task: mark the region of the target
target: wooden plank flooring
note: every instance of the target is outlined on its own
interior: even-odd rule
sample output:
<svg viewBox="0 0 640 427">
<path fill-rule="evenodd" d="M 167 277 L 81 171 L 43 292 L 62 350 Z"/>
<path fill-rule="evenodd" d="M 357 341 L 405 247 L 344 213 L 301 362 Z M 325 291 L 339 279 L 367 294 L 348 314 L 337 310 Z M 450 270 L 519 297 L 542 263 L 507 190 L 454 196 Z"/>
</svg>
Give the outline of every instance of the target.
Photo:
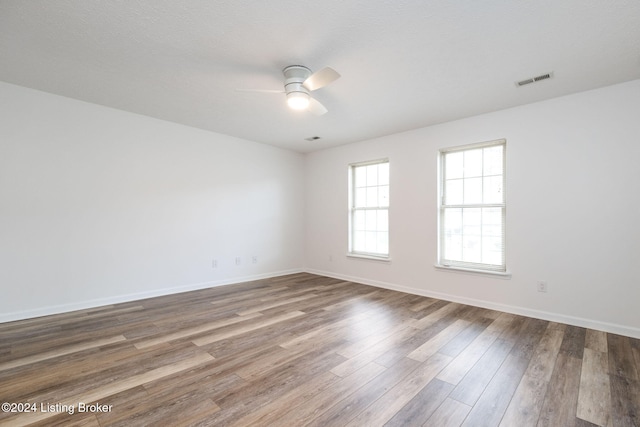
<svg viewBox="0 0 640 427">
<path fill-rule="evenodd" d="M 303 273 L 0 325 L 0 401 L 15 405 L 0 412 L 0 426 L 144 426 L 148 425 L 249 426 L 562 426 L 640 426 L 640 340 L 367 286 Z"/>
</svg>

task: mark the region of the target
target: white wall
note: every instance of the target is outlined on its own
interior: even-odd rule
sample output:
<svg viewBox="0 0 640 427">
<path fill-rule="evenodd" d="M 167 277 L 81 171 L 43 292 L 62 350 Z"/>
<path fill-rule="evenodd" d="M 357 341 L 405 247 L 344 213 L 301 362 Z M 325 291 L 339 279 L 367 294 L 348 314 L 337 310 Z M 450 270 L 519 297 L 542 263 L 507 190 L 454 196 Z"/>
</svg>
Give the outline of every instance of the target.
<svg viewBox="0 0 640 427">
<path fill-rule="evenodd" d="M 301 154 L 3 83 L 0 85 L 0 321 L 4 321 L 156 295 L 301 270 L 304 263 L 304 158 Z M 242 265 L 235 266 L 235 256 L 242 256 Z M 218 259 L 218 269 L 212 269 L 212 259 Z M 250 263 L 253 255 L 258 256 L 258 264 Z"/>
<path fill-rule="evenodd" d="M 309 154 L 305 157 L 289 151 L 2 83 L 0 87 L 0 322 L 296 271 L 308 271 L 640 337 L 640 317 L 638 313 L 640 265 L 640 79 L 628 83 Z M 436 160 L 438 148 L 496 139 L 507 138 L 507 261 L 513 277 L 508 279 L 436 270 Z M 384 157 L 391 160 L 391 263 L 347 258 L 347 164 Z M 535 292 L 536 280 L 549 281 L 548 294 Z M 242 265 L 235 266 L 235 256 L 242 256 Z M 218 269 L 210 267 L 213 258 L 218 259 Z M 258 255 L 258 264 L 250 264 L 251 256 Z"/>
<path fill-rule="evenodd" d="M 307 188 L 306 252 L 308 270 L 315 272 L 420 294 L 428 295 L 640 337 L 640 114 L 640 79 L 631 82 L 363 142 L 312 153 L 306 159 Z M 439 148 L 498 139 L 507 139 L 507 265 L 513 276 L 509 279 L 437 270 L 433 266 L 436 261 L 437 181 L 436 161 Z M 384 157 L 390 158 L 391 176 L 390 241 L 391 263 L 347 258 L 347 164 Z M 548 280 L 549 291 L 545 294 L 536 292 L 537 280 Z"/>
</svg>

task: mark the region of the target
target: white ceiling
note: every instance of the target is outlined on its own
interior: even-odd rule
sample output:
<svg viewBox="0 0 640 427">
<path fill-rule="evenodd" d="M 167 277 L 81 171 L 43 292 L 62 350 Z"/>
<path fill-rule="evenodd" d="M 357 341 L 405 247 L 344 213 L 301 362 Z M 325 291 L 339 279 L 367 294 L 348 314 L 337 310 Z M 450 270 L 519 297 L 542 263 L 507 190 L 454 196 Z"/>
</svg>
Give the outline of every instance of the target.
<svg viewBox="0 0 640 427">
<path fill-rule="evenodd" d="M 157 0 L 97 1 L 75 0 L 0 0 L 0 77 L 2 81 L 302 152 L 358 141 L 640 78 L 640 0 L 293 0 Z M 235 89 L 282 89 L 282 67 L 299 63 L 315 70 L 331 65 L 343 77 L 313 94 L 330 110 L 324 117 L 287 110 L 284 95 L 240 92 Z M 513 82 L 552 71 L 554 78 L 519 88 Z M 321 139 L 310 143 L 305 138 L 319 135 Z"/>
</svg>

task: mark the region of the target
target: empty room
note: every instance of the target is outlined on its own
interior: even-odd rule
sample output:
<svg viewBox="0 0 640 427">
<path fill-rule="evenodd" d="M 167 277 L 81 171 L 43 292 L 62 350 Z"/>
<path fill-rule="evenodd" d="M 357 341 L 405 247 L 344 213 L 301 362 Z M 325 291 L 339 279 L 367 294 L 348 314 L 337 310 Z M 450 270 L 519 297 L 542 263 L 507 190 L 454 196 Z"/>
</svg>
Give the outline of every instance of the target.
<svg viewBox="0 0 640 427">
<path fill-rule="evenodd" d="M 0 426 L 576 426 L 640 426 L 640 2 L 627 0 L 297 1 L 170 1 L 0 0 Z"/>
</svg>

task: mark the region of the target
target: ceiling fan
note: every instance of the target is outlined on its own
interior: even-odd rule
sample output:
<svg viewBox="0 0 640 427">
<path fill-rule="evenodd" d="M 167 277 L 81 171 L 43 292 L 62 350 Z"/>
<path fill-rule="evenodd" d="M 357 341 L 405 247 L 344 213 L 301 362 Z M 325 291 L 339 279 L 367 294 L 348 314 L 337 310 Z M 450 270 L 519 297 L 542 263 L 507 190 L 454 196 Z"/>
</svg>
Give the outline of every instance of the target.
<svg viewBox="0 0 640 427">
<path fill-rule="evenodd" d="M 310 92 L 326 86 L 339 78 L 340 74 L 330 67 L 326 67 L 314 73 L 309 68 L 299 65 L 291 65 L 283 68 L 284 80 L 284 90 L 247 90 L 253 92 L 282 93 L 286 94 L 287 103 L 290 108 L 296 110 L 307 110 L 316 115 L 324 115 L 328 110 L 321 103 L 310 95 Z"/>
</svg>

